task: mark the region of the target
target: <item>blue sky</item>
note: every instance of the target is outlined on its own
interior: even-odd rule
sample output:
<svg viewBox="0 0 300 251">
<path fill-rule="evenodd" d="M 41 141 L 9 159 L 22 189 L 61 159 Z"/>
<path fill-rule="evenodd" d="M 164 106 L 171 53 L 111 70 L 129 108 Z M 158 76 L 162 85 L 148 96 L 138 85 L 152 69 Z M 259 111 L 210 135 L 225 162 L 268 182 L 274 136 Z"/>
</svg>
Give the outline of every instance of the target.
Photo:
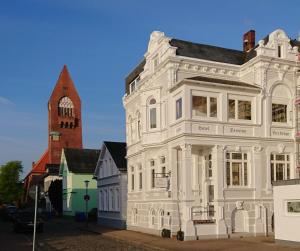
<svg viewBox="0 0 300 251">
<path fill-rule="evenodd" d="M 23 160 L 26 174 L 31 167 L 31 162 L 38 159 L 47 147 L 47 102 L 63 65 L 67 64 L 82 101 L 83 125 L 83 142 L 85 148 L 99 148 L 103 140 L 125 140 L 124 111 L 122 105 L 122 97 L 124 93 L 124 78 L 142 58 L 146 50 L 150 33 L 154 30 L 164 31 L 167 36 L 230 48 L 241 49 L 243 33 L 250 29 L 255 29 L 257 41 L 279 27 L 284 29 L 290 37 L 295 38 L 300 35 L 299 1 L 295 0 L 284 1 L 258 0 L 247 1 L 229 0 L 194 1 L 190 0 L 181 1 L 155 0 L 150 1 L 142 0 L 18 0 L 0 0 L 0 165 L 10 160 Z"/>
</svg>

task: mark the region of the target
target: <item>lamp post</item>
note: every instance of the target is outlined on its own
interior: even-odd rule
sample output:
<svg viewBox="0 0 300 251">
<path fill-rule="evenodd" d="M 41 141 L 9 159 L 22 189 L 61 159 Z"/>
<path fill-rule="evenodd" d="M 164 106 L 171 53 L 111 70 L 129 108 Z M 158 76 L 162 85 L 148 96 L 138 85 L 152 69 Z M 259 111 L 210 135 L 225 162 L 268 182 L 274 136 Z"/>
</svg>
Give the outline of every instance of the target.
<svg viewBox="0 0 300 251">
<path fill-rule="evenodd" d="M 86 227 L 88 227 L 88 200 L 89 202 L 88 190 L 89 180 L 85 180 L 84 183 L 85 181 L 86 193 L 84 197 L 84 198 L 86 205 Z"/>
</svg>

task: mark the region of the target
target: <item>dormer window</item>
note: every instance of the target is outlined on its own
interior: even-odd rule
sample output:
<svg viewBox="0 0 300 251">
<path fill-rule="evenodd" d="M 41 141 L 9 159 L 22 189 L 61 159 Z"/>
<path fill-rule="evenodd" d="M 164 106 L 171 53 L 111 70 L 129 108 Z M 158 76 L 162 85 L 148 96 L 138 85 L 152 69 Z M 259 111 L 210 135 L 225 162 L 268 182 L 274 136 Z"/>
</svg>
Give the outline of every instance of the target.
<svg viewBox="0 0 300 251">
<path fill-rule="evenodd" d="M 129 85 L 129 92 L 130 94 L 134 92 L 136 89 L 138 85 L 140 80 L 140 76 L 136 77 Z"/>
</svg>

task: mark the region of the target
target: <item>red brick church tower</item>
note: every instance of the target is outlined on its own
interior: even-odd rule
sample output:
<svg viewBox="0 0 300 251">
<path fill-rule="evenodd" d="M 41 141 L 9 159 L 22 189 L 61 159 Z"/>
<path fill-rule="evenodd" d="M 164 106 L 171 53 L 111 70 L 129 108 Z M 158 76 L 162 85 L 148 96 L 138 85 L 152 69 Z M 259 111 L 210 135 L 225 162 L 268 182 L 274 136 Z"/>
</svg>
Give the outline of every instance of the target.
<svg viewBox="0 0 300 251">
<path fill-rule="evenodd" d="M 63 147 L 74 148 L 82 148 L 82 132 L 81 109 L 81 101 L 70 75 L 66 66 L 64 66 L 54 89 L 50 97 L 48 104 L 48 129 L 49 135 L 48 139 L 49 161 L 50 164 L 56 164 L 60 163 L 61 152 Z"/>
<path fill-rule="evenodd" d="M 28 192 L 31 186 L 39 183 L 46 172 L 46 167 L 47 165 L 59 167 L 61 156 L 62 148 L 77 148 L 82 149 L 82 132 L 81 109 L 81 101 L 70 75 L 66 66 L 64 66 L 48 102 L 48 149 L 43 154 L 37 162 L 33 162 L 31 171 L 27 175 L 24 180 L 25 194 L 24 201 L 27 201 L 28 197 Z"/>
</svg>

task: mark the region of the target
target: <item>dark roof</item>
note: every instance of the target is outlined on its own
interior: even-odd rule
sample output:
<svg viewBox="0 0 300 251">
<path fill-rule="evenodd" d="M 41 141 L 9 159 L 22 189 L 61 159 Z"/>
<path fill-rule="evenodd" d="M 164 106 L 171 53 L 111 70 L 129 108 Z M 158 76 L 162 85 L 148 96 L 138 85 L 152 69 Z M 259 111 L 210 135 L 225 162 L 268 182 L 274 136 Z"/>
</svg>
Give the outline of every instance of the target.
<svg viewBox="0 0 300 251">
<path fill-rule="evenodd" d="M 294 39 L 292 40 L 291 38 L 290 43 L 292 47 L 297 46 L 298 46 L 298 52 L 300 52 L 300 41 L 296 39 Z"/>
<path fill-rule="evenodd" d="M 100 150 L 90 149 L 81 149 L 65 148 L 64 151 L 65 156 L 69 171 L 73 172 L 74 173 L 86 173 L 93 174 L 100 154 Z"/>
<path fill-rule="evenodd" d="M 118 169 L 125 170 L 127 170 L 127 164 L 126 155 L 127 151 L 126 147 L 126 143 L 122 142 L 114 142 L 104 141 L 104 143 L 106 147 L 110 153 Z"/>
<path fill-rule="evenodd" d="M 171 39 L 170 45 L 177 48 L 176 55 L 213 61 L 218 62 L 239 65 L 243 64 L 252 58 L 256 56 L 255 49 L 248 52 L 214 46 L 202 44 L 195 43 L 187 41 L 175 39 Z"/>
<path fill-rule="evenodd" d="M 138 77 L 141 72 L 143 72 L 145 64 L 146 64 L 146 59 L 143 59 L 141 63 L 137 66 L 134 69 L 126 78 L 125 81 L 125 91 L 128 95 L 129 91 L 129 85 L 132 81 Z"/>
<path fill-rule="evenodd" d="M 259 87 L 252 85 L 249 84 L 244 82 L 228 80 L 215 78 L 212 78 L 200 76 L 195 76 L 197 77 L 186 78 L 190 80 L 202 81 L 206 82 L 222 84 L 226 85 L 230 85 L 238 87 L 246 87 L 251 88 L 260 89 Z"/>
<path fill-rule="evenodd" d="M 50 175 L 59 175 L 59 172 L 60 164 L 46 164 L 45 166 L 47 174 Z"/>
</svg>

